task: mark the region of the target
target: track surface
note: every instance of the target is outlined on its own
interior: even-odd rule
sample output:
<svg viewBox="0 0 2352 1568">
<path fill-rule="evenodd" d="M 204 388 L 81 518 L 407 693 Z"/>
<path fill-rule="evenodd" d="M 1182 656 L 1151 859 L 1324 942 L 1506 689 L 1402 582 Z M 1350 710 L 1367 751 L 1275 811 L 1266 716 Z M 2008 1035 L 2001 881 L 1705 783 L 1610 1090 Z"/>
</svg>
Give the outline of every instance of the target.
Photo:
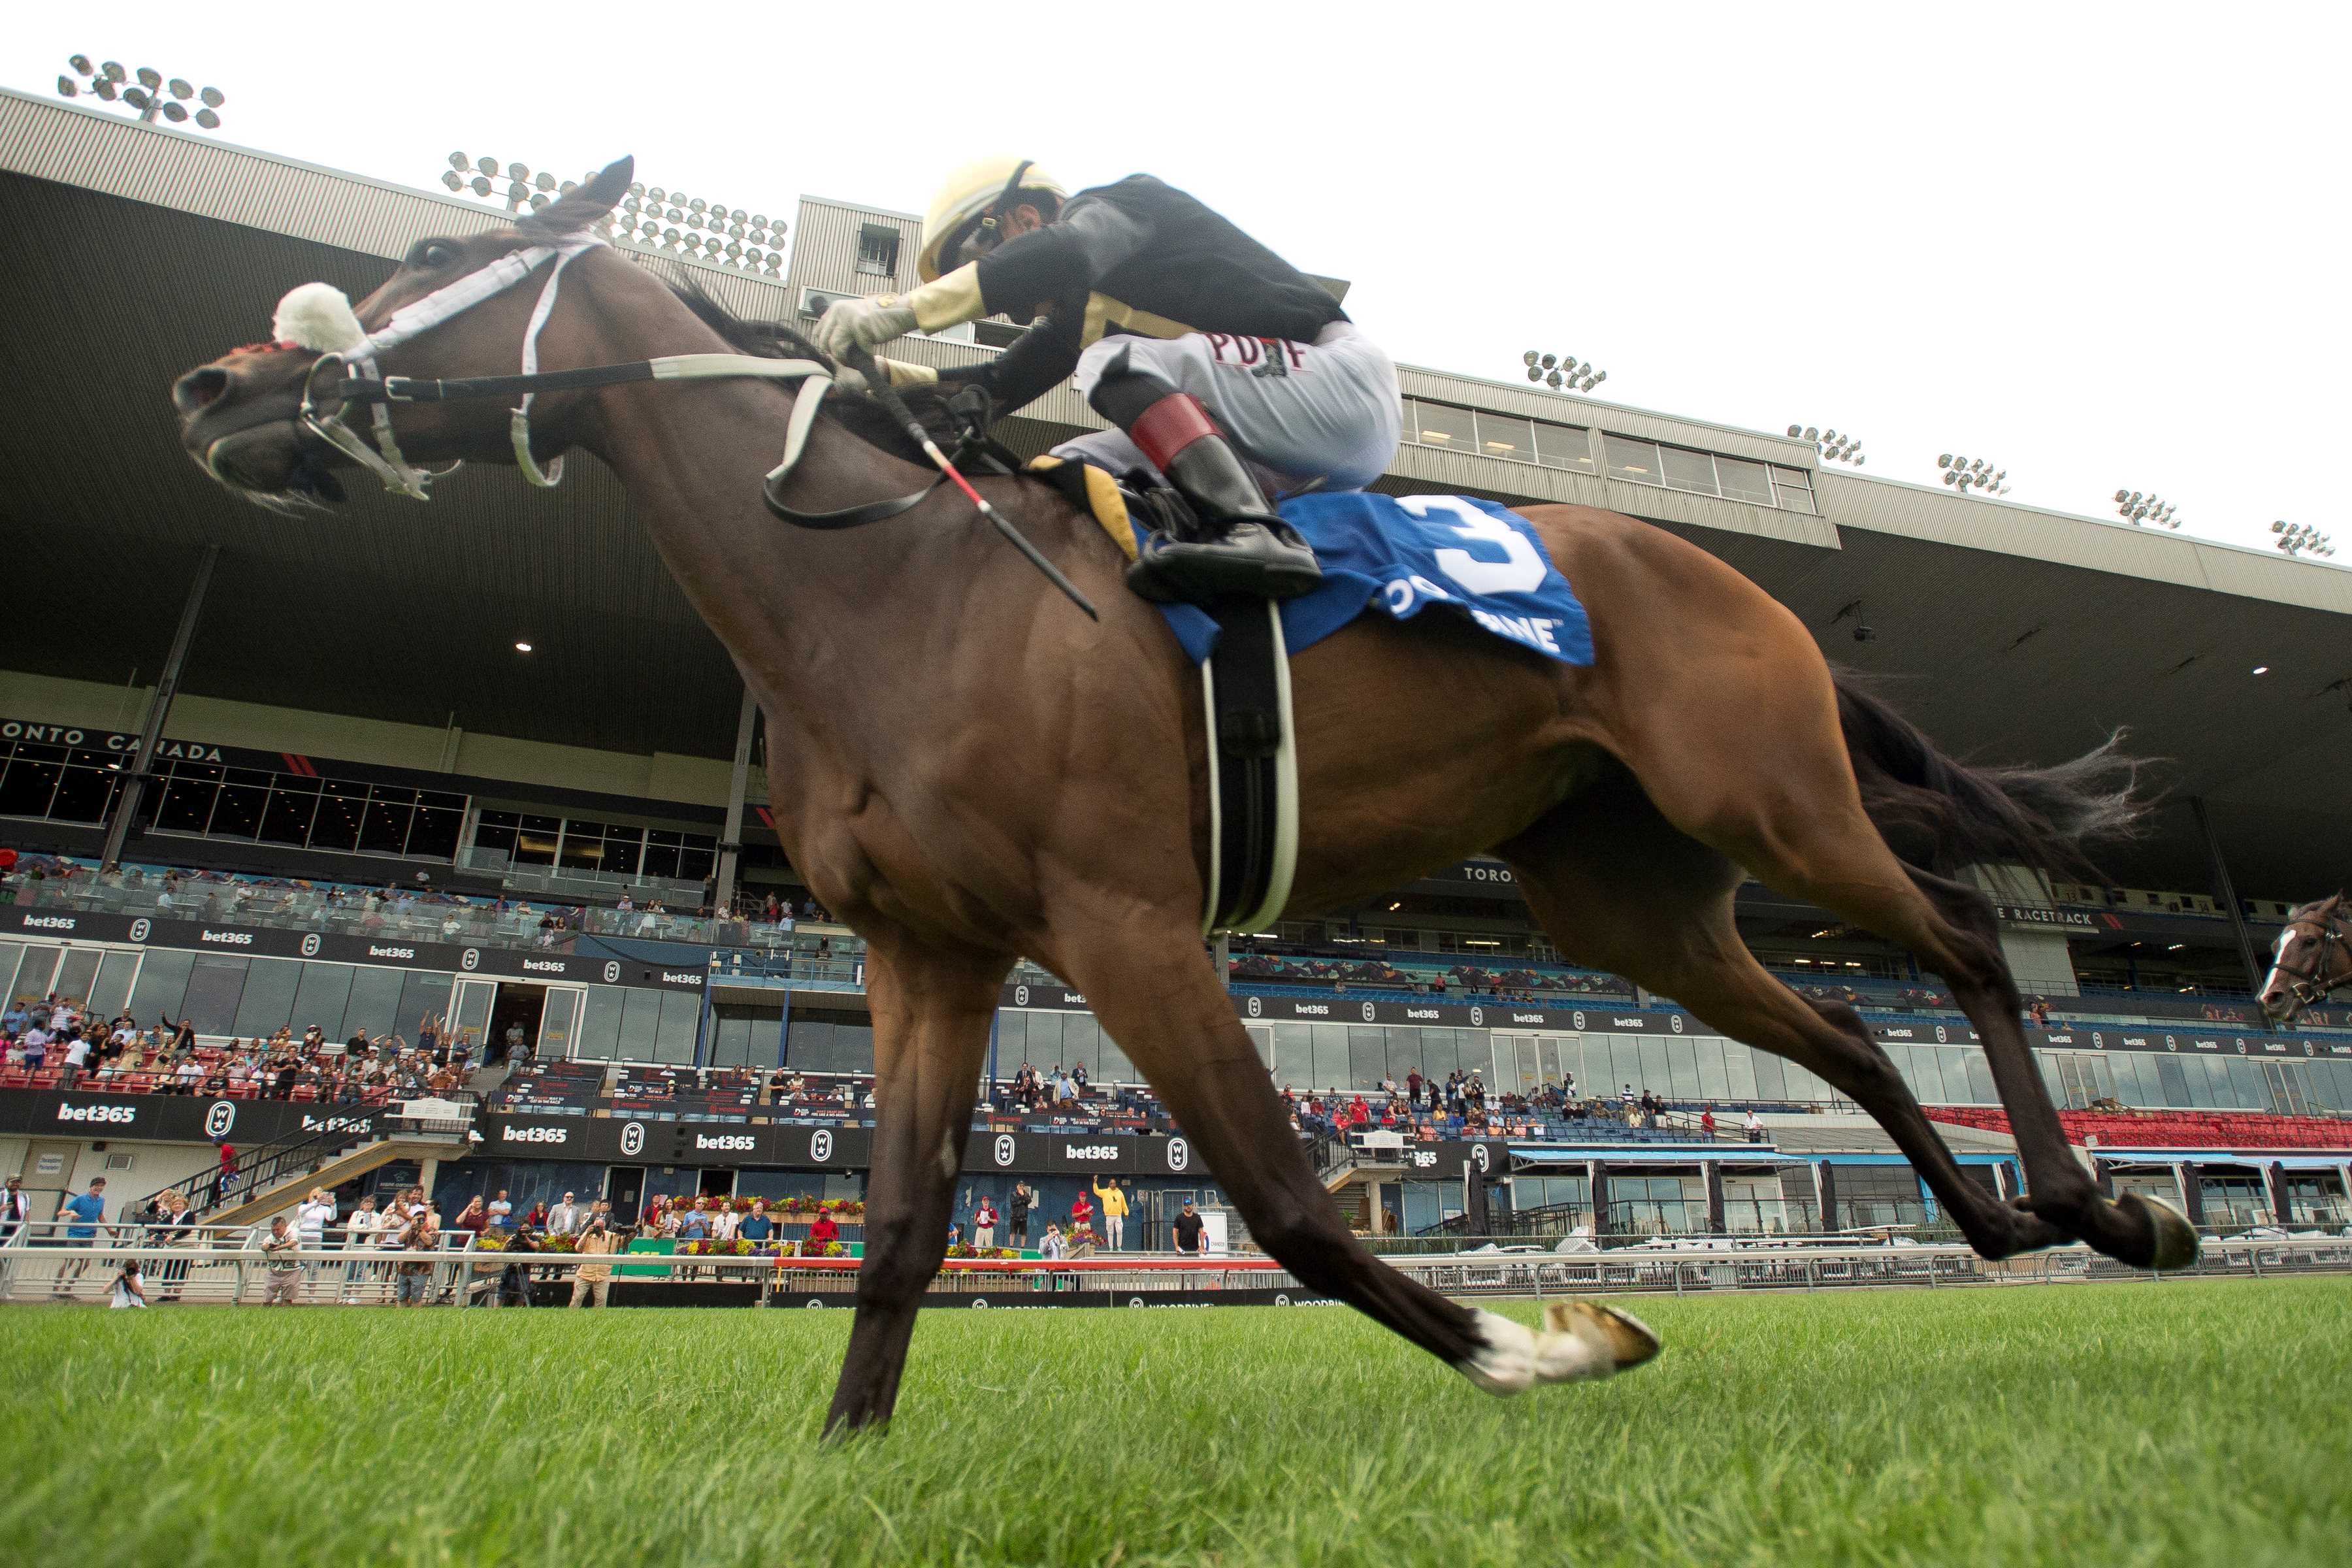
<svg viewBox="0 0 2352 1568">
<path fill-rule="evenodd" d="M 1496 1402 L 1343 1309 L 926 1313 L 892 1434 L 833 1451 L 814 1442 L 849 1321 L 840 1312 L 161 1309 L 140 1314 L 39 1306 L 0 1310 L 0 1538 L 11 1561 L 31 1564 L 511 1563 L 595 1565 L 935 1563 L 2352 1563 L 2352 1280 L 2336 1278 L 1628 1300 L 1667 1341 L 1660 1361 L 1615 1382 Z"/>
</svg>

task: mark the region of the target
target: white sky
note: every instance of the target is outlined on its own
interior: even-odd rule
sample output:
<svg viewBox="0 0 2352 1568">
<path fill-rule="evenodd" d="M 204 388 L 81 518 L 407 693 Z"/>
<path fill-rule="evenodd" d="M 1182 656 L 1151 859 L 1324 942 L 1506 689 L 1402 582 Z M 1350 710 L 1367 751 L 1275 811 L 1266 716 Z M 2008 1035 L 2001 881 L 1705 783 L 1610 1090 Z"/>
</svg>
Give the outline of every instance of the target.
<svg viewBox="0 0 2352 1568">
<path fill-rule="evenodd" d="M 75 50 L 221 87 L 227 141 L 433 190 L 449 151 L 487 153 L 570 176 L 627 152 L 646 181 L 777 214 L 808 193 L 919 212 L 943 168 L 983 151 L 1034 156 L 1075 186 L 1147 170 L 1194 192 L 1305 268 L 1351 279 L 1350 312 L 1402 362 L 1517 380 L 1523 348 L 1571 352 L 1612 372 L 1604 391 L 1633 405 L 1777 432 L 1794 420 L 1860 433 L 1872 473 L 1933 483 L 1939 451 L 1986 457 L 2009 468 L 2015 500 L 2105 517 L 2119 486 L 2177 500 L 2187 531 L 2266 548 L 2275 517 L 2327 529 L 2352 564 L 2352 517 L 2332 458 L 2347 429 L 2344 182 L 2351 11 L 2332 5 L 1482 5 L 890 6 L 421 4 L 112 5 L 99 26 L 28 5 L 0 44 L 0 82 L 45 93 Z"/>
</svg>

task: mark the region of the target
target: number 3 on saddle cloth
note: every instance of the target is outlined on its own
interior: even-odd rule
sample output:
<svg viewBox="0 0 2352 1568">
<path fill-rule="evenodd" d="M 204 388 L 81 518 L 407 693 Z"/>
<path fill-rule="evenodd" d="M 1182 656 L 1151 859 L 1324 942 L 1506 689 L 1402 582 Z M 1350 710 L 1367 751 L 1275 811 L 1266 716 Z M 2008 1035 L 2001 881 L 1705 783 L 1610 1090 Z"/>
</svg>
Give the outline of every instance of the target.
<svg viewBox="0 0 2352 1568">
<path fill-rule="evenodd" d="M 1570 666 L 1589 666 L 1595 660 L 1588 616 L 1531 524 L 1498 504 L 1466 498 L 1341 492 L 1299 496 L 1277 508 L 1312 547 L 1323 570 L 1322 587 L 1273 606 L 1244 602 L 1213 613 L 1188 604 L 1157 605 L 1189 657 L 1202 668 L 1203 698 L 1213 736 L 1210 751 L 1211 864 L 1202 931 L 1264 930 L 1277 921 L 1286 901 L 1297 847 L 1297 795 L 1286 659 L 1375 609 L 1402 621 L 1432 607 L 1464 616 L 1490 634 Z M 1042 458 L 1030 469 L 1087 508 L 1131 559 L 1145 529 L 1108 474 Z"/>
</svg>

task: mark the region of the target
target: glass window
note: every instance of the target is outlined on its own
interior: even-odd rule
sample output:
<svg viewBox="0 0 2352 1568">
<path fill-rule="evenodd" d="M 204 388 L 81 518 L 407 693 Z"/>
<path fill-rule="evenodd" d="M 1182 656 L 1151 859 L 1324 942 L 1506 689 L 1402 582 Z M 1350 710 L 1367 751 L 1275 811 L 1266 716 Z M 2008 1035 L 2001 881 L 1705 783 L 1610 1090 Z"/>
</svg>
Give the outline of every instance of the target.
<svg viewBox="0 0 2352 1568">
<path fill-rule="evenodd" d="M 373 795 L 364 812 L 359 847 L 361 852 L 397 856 L 404 852 L 414 811 L 414 791 L 378 789 Z"/>
<path fill-rule="evenodd" d="M 558 864 L 568 868 L 597 870 L 602 863 L 604 826 L 598 822 L 565 819 Z"/>
<path fill-rule="evenodd" d="M 121 773 L 101 768 L 66 766 L 59 774 L 56 795 L 48 812 L 53 820 L 94 824 L 103 820 L 111 803 L 113 790 Z"/>
<path fill-rule="evenodd" d="M 660 994 L 662 1005 L 656 1044 L 657 1059 L 667 1063 L 682 1064 L 693 1061 L 704 1000 L 699 991 L 673 991 Z"/>
<path fill-rule="evenodd" d="M 1803 471 L 1775 467 L 1771 470 L 1777 495 L 1777 504 L 1782 509 L 1811 514 L 1816 511 L 1810 481 Z"/>
<path fill-rule="evenodd" d="M 1718 1101 L 1729 1099 L 1731 1093 L 1727 1076 L 1724 1041 L 1709 1037 L 1696 1041 L 1701 1095 L 1706 1099 Z"/>
<path fill-rule="evenodd" d="M 1665 1040 L 1658 1038 L 1630 1037 L 1639 1054 L 1640 1072 L 1633 1080 L 1637 1094 L 1646 1090 L 1662 1097 L 1670 1096 L 1673 1091 Z"/>
<path fill-rule="evenodd" d="M 1723 494 L 1727 499 L 1766 506 L 1774 505 L 1774 496 L 1766 465 L 1718 455 L 1714 462 Z"/>
<path fill-rule="evenodd" d="M 88 1005 L 94 1016 L 110 1017 L 122 1010 L 137 969 L 140 955 L 134 952 L 115 952 L 108 953 L 90 991 Z M 14 953 L 0 954 L 0 996 L 5 996 L 5 979 L 13 964 Z"/>
<path fill-rule="evenodd" d="M 257 836 L 261 842 L 299 847 L 307 845 L 320 800 L 316 784 L 305 791 L 273 788 L 262 815 Z"/>
<path fill-rule="evenodd" d="M 1585 428 L 1538 423 L 1535 427 L 1538 458 L 1541 466 L 1572 470 L 1590 474 L 1595 471 L 1588 434 Z"/>
<path fill-rule="evenodd" d="M 319 806 L 311 826 L 310 847 L 317 849 L 349 851 L 357 849 L 365 810 L 367 789 L 365 785 L 330 780 L 322 782 Z"/>
<path fill-rule="evenodd" d="M 2182 1058 L 2168 1055 L 2157 1058 L 2156 1064 L 2159 1097 L 2156 1103 L 2167 1107 L 2178 1108 L 2190 1105 Z"/>
<path fill-rule="evenodd" d="M 1718 493 L 1714 468 L 1714 459 L 1710 454 L 1667 447 L 1662 449 L 1665 484 L 1672 489 L 1711 496 Z"/>
<path fill-rule="evenodd" d="M 593 985 L 587 989 L 574 1051 L 575 1058 L 598 1061 L 612 1060 L 616 1052 L 626 992 L 618 986 Z"/>
<path fill-rule="evenodd" d="M 1480 411 L 1475 417 L 1479 451 L 1486 456 L 1511 461 L 1532 463 L 1537 459 L 1533 425 L 1529 420 Z"/>
<path fill-rule="evenodd" d="M 1097 1082 L 1142 1082 L 1142 1076 L 1106 1029 L 1099 1032 L 1099 1058 L 1093 1071 Z"/>
<path fill-rule="evenodd" d="M 56 974 L 47 989 L 55 990 L 61 998 L 87 1005 L 88 989 L 97 972 L 101 951 L 85 948 L 70 948 L 64 951 Z"/>
<path fill-rule="evenodd" d="M 1472 1041 L 1483 1046 L 1485 1036 L 1477 1030 L 1426 1027 L 1423 1030 L 1423 1076 L 1441 1083 L 1462 1065 L 1463 1047 Z"/>
<path fill-rule="evenodd" d="M 347 1007 L 354 973 L 352 966 L 334 963 L 305 963 L 289 1018 L 299 1030 L 316 1023 L 330 1039 L 341 1040 L 349 1036 L 341 1025 Z"/>
<path fill-rule="evenodd" d="M 148 1024 L 163 1018 L 175 1023 L 181 1016 L 180 1008 L 195 954 L 185 952 L 152 949 L 145 953 L 129 1004 L 135 1017 Z"/>
<path fill-rule="evenodd" d="M 209 822 L 222 769 L 208 767 L 188 767 L 184 764 L 176 767 L 167 782 L 153 822 L 157 831 L 202 834 Z M 23 763 L 23 748 L 19 749 L 18 761 L 10 766 L 10 782 Z"/>
<path fill-rule="evenodd" d="M 415 811 L 410 826 L 406 853 L 411 858 L 454 860 L 462 827 L 463 813 L 461 809 L 421 807 Z"/>
<path fill-rule="evenodd" d="M 1741 1101 L 1759 1099 L 1753 1050 L 1741 1042 L 1730 1041 L 1725 1044 L 1724 1056 L 1729 1099 Z"/>
<path fill-rule="evenodd" d="M 1348 1029 L 1349 1069 L 1349 1087 L 1360 1089 L 1376 1089 L 1386 1072 L 1385 1037 L 1378 1026 L 1349 1026 Z"/>
<path fill-rule="evenodd" d="M 1662 466 L 1658 447 L 1651 442 L 1632 439 L 1612 434 L 1603 434 L 1609 477 L 1651 485 L 1663 485 Z"/>
<path fill-rule="evenodd" d="M 661 1017 L 661 993 L 646 990 L 627 990 L 616 1048 L 619 1060 L 649 1061 L 655 1060 Z M 811 1037 L 812 1047 L 820 1055 L 830 1046 L 831 1024 L 817 1025 Z M 798 1043 L 803 1026 L 794 1025 L 793 1040 Z M 801 1064 L 823 1071 L 818 1061 Z"/>
<path fill-rule="evenodd" d="M 623 876 L 635 876 L 639 868 L 644 834 L 642 829 L 631 827 L 608 827 L 604 843 L 604 858 L 601 868 L 607 873 Z"/>
<path fill-rule="evenodd" d="M 420 1026 L 425 1017 L 446 1018 L 448 1014 L 454 976 L 447 972 L 421 970 L 407 973 L 394 1026 L 395 1032 L 413 1044 L 420 1038 Z"/>
<path fill-rule="evenodd" d="M 562 820 L 551 816 L 524 815 L 520 817 L 512 858 L 515 865 L 553 866 Z"/>
<path fill-rule="evenodd" d="M 1769 1053 L 1751 1048 L 1749 1053 L 1759 1098 L 1767 1100 L 1782 1100 L 1788 1098 L 1785 1086 L 1782 1059 Z"/>
<path fill-rule="evenodd" d="M 675 832 L 656 829 L 648 831 L 646 837 L 645 867 L 644 875 L 651 878 L 672 879 L 677 878 L 681 836 Z"/>
<path fill-rule="evenodd" d="M 233 1032 L 240 1037 L 257 1036 L 266 1037 L 294 1022 L 291 1016 L 303 966 L 300 961 L 258 957 L 250 960 L 250 968 L 236 1013 Z"/>
<path fill-rule="evenodd" d="M 1091 1079 L 1094 1075 L 1099 1029 L 1093 1017 L 1081 1014 L 1066 1014 L 1063 1016 L 1062 1046 L 1055 1064 L 1070 1071 L 1085 1065 Z"/>
<path fill-rule="evenodd" d="M 46 817 L 52 803 L 61 765 L 62 749 L 18 745 L 5 774 L 0 774 L 0 815 L 28 817 Z"/>
<path fill-rule="evenodd" d="M 1686 1037 L 1679 1037 L 1667 1040 L 1669 1079 L 1674 1098 L 1680 1100 L 1696 1100 L 1700 1095 L 1695 1041 Z"/>
<path fill-rule="evenodd" d="M 1476 438 L 1471 411 L 1417 400 L 1408 405 L 1409 435 L 1423 445 L 1461 451 L 1476 450 Z"/>
<path fill-rule="evenodd" d="M 484 810 L 478 817 L 474 839 L 477 847 L 510 855 L 515 846 L 518 819 L 516 814 Z"/>
<path fill-rule="evenodd" d="M 246 957 L 197 952 L 180 1009 L 199 1035 L 232 1035 L 238 1002 L 246 983 L 249 961 Z"/>
<path fill-rule="evenodd" d="M 346 1037 L 364 1027 L 373 1041 L 391 1033 L 405 978 L 402 970 L 373 966 L 354 966 L 352 983 L 346 1007 L 343 1030 Z"/>
<path fill-rule="evenodd" d="M 1422 1032 L 1417 1026 L 1389 1027 L 1386 1032 L 1385 1048 L 1389 1076 L 1402 1085 L 1412 1071 L 1423 1070 Z"/>
<path fill-rule="evenodd" d="M 702 879 L 710 877 L 715 864 L 716 844 L 715 838 L 686 834 L 679 856 L 677 875 L 680 879 L 690 881 Z"/>
<path fill-rule="evenodd" d="M 1980 1047 L 1965 1047 L 1962 1052 L 1971 1102 L 1981 1104 L 1999 1104 L 2000 1100 L 1990 1075 L 1988 1060 Z"/>
</svg>

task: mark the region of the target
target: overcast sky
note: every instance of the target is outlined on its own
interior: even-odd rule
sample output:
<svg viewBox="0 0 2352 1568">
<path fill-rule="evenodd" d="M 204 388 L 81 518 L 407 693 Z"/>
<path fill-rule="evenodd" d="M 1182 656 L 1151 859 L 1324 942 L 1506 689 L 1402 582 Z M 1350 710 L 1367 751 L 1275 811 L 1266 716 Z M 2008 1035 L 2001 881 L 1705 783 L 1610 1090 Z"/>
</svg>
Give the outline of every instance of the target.
<svg viewBox="0 0 2352 1568">
<path fill-rule="evenodd" d="M 1033 156 L 1076 186 L 1146 170 L 1191 190 L 1306 268 L 1352 279 L 1349 312 L 1404 363 L 1516 380 L 1526 347 L 1572 353 L 1611 372 L 1605 390 L 1625 404 L 1768 431 L 1799 421 L 1860 433 L 1871 473 L 1932 483 L 1940 451 L 1989 458 L 2010 469 L 2014 500 L 2103 517 L 2117 487 L 2161 492 L 2194 533 L 2263 547 L 2277 517 L 2330 530 L 2352 563 L 2352 512 L 2334 475 L 2347 424 L 2346 6 L 1526 5 L 956 6 L 353 5 L 239 4 L 112 5 L 85 22 L 27 5 L 0 44 L 0 81 L 45 93 L 76 50 L 219 86 L 228 96 L 223 140 L 429 189 L 454 149 L 571 175 L 629 152 L 646 180 L 773 214 L 810 193 L 919 212 L 944 167 L 984 151 Z"/>
</svg>

